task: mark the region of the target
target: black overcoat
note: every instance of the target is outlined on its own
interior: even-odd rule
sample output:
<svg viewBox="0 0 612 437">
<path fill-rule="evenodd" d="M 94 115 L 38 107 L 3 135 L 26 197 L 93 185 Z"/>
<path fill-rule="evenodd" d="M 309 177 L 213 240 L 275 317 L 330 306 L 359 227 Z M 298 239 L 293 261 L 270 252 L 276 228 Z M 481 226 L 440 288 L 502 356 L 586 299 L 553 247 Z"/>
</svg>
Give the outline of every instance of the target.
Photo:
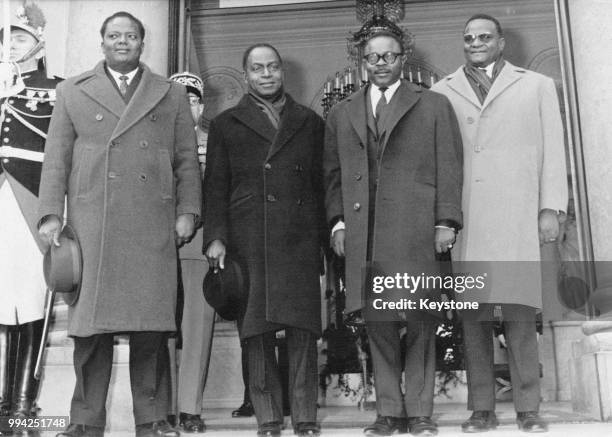
<svg viewBox="0 0 612 437">
<path fill-rule="evenodd" d="M 204 250 L 215 238 L 224 241 L 230 254 L 242 261 L 248 270 L 249 284 L 247 309 L 239 324 L 241 339 L 290 326 L 309 330 L 319 334 L 321 329 L 320 306 L 320 256 L 324 222 L 322 176 L 323 120 L 311 110 L 296 103 L 289 95 L 282 112 L 279 130 L 275 130 L 265 115 L 247 94 L 236 106 L 217 116 L 210 125 L 204 186 Z"/>
</svg>

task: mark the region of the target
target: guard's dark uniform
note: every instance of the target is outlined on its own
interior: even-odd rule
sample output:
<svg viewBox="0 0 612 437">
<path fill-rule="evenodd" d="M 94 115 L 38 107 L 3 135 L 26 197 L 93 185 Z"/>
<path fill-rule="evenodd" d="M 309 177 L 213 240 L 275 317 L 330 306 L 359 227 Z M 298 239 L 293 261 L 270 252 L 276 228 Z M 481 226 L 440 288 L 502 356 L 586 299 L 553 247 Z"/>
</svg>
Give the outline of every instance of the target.
<svg viewBox="0 0 612 437">
<path fill-rule="evenodd" d="M 16 96 L 2 99 L 0 118 L 2 128 L 0 146 L 7 146 L 40 153 L 44 152 L 44 145 L 55 99 L 55 88 L 60 79 L 48 79 L 44 71 L 37 70 L 22 75 L 26 88 Z M 1 159 L 0 174 L 7 172 L 20 184 L 37 197 L 42 166 L 42 159 L 39 161 L 5 156 L 0 152 Z"/>
<path fill-rule="evenodd" d="M 45 283 L 42 274 L 42 248 L 36 229 L 36 215 L 44 146 L 55 99 L 55 87 L 60 80 L 47 78 L 45 71 L 37 70 L 21 74 L 26 88 L 17 94 L 0 100 L 0 224 L 3 230 L 0 245 L 0 276 L 2 280 L 0 291 L 0 390 L 0 415 L 22 414 L 27 416 L 31 415 L 38 390 L 38 382 L 32 377 L 41 336 L 44 313 Z"/>
</svg>

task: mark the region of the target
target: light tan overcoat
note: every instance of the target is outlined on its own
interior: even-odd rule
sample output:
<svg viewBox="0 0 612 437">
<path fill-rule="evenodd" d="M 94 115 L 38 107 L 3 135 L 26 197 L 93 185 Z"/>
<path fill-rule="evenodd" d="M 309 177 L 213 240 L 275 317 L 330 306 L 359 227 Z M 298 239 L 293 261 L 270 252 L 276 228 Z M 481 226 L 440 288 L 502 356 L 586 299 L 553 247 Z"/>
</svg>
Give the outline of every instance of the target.
<svg viewBox="0 0 612 437">
<path fill-rule="evenodd" d="M 464 153 L 464 175 L 462 205 L 464 217 L 464 227 L 452 252 L 453 259 L 465 261 L 529 261 L 533 264 L 520 266 L 512 263 L 495 263 L 489 276 L 491 288 L 487 301 L 498 303 L 516 303 L 541 308 L 541 280 L 539 268 L 540 252 L 538 228 L 538 213 L 545 208 L 566 211 L 568 198 L 563 129 L 556 90 L 552 79 L 506 62 L 491 88 L 483 104 L 478 99 L 467 79 L 462 67 L 434 85 L 432 89 L 449 97 L 457 116 L 462 134 Z"/>
</svg>

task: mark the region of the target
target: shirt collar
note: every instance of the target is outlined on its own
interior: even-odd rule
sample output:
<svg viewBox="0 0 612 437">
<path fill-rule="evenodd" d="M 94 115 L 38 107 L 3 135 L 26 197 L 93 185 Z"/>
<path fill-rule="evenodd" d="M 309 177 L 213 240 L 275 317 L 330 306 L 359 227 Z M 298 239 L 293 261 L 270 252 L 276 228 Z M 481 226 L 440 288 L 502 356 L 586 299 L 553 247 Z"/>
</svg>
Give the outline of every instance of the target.
<svg viewBox="0 0 612 437">
<path fill-rule="evenodd" d="M 493 71 L 495 64 L 495 62 L 493 62 L 484 67 L 479 67 L 479 69 L 484 70 L 484 71 L 489 78 L 492 78 L 493 76 Z"/>
<path fill-rule="evenodd" d="M 106 68 L 107 68 L 110 74 L 118 85 L 119 85 L 121 81 L 120 78 L 122 76 L 127 76 L 127 84 L 129 85 L 138 71 L 139 67 L 138 67 L 131 71 L 127 73 L 121 73 L 114 70 L 107 66 Z"/>
<path fill-rule="evenodd" d="M 401 84 L 401 80 L 397 80 L 397 81 L 390 85 L 385 92 L 385 97 L 388 103 L 390 102 L 393 96 Z M 374 84 L 370 88 L 370 96 L 371 98 L 375 96 L 377 101 L 382 94 L 378 86 Z"/>
</svg>

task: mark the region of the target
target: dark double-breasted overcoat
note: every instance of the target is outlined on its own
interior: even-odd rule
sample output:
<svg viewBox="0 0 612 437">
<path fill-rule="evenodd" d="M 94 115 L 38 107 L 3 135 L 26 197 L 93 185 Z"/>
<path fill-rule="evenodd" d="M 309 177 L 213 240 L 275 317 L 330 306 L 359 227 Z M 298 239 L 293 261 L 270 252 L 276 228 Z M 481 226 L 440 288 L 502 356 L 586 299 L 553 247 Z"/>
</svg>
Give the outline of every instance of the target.
<svg viewBox="0 0 612 437">
<path fill-rule="evenodd" d="M 279 131 L 275 130 L 271 123 L 247 94 L 237 105 L 216 117 L 210 125 L 204 186 L 204 247 L 217 238 L 225 242 L 230 255 L 238 258 L 247 266 L 249 281 L 248 302 L 244 316 L 240 324 L 240 336 L 245 338 L 290 326 L 309 330 L 319 334 L 321 329 L 320 310 L 320 258 L 322 229 L 324 222 L 321 161 L 324 129 L 322 119 L 311 110 L 296 103 L 289 95 L 282 111 Z"/>
<path fill-rule="evenodd" d="M 366 86 L 332 109 L 326 123 L 324 164 L 326 191 L 326 209 L 328 221 L 343 216 L 346 226 L 346 312 L 354 311 L 362 307 L 363 271 L 367 261 L 376 262 L 386 274 L 406 273 L 415 274 L 410 268 L 412 262 L 435 261 L 434 239 L 435 224 L 449 220 L 461 225 L 462 146 L 458 123 L 447 98 L 403 81 L 390 102 L 385 135 L 382 144 L 375 174 L 378 179 L 373 224 L 369 223 L 369 193 L 368 142 L 376 128 L 369 123 L 366 107 L 369 103 Z M 371 252 L 368 260 L 368 238 L 371 238 Z M 368 236 L 369 228 L 373 234 Z"/>
<path fill-rule="evenodd" d="M 184 87 L 151 72 L 145 64 L 139 85 L 127 105 L 105 72 L 104 63 L 100 62 L 94 69 L 61 83 L 57 90 L 57 99 L 49 131 L 41 179 L 39 219 L 51 214 L 64 217 L 64 196 L 67 195 L 67 219 L 78 233 L 83 253 L 83 277 L 80 299 L 69 311 L 68 335 L 85 336 L 107 332 L 130 331 L 174 331 L 177 281 L 175 222 L 177 215 L 188 213 L 199 215 L 201 206 L 201 181 L 198 164 L 193 120 L 191 116 Z"/>
</svg>

